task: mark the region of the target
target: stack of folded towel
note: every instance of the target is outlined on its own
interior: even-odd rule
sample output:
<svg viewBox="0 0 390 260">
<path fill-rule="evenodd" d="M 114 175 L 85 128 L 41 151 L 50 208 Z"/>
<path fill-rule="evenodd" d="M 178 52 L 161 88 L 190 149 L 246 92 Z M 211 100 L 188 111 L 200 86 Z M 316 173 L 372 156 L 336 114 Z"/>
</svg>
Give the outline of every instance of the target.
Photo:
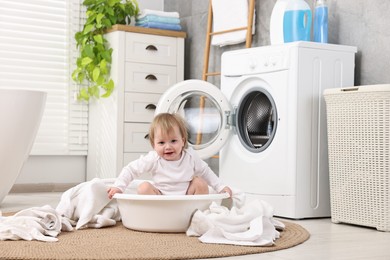
<svg viewBox="0 0 390 260">
<path fill-rule="evenodd" d="M 180 31 L 181 29 L 180 23 L 179 14 L 178 12 L 168 12 L 146 9 L 144 9 L 136 18 L 136 26 L 140 26 L 142 27 L 159 29 L 170 30 Z"/>
</svg>

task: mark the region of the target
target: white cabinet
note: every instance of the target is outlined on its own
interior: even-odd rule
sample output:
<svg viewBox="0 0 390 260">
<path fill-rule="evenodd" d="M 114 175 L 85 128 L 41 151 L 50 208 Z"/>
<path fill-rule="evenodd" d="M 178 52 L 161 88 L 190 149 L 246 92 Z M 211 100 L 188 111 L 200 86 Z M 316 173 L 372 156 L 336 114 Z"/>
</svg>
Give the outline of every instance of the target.
<svg viewBox="0 0 390 260">
<path fill-rule="evenodd" d="M 184 39 L 186 34 L 182 32 L 168 31 L 128 26 L 117 25 L 105 35 L 113 51 L 112 57 L 111 76 L 115 83 L 115 90 L 110 97 L 90 101 L 89 108 L 89 124 L 88 128 L 89 138 L 89 143 L 87 165 L 87 179 L 97 178 L 115 178 L 120 172 L 124 165 L 146 153 L 152 149 L 147 136 L 150 124 L 153 118 L 155 107 L 162 93 L 171 86 L 184 79 Z"/>
</svg>

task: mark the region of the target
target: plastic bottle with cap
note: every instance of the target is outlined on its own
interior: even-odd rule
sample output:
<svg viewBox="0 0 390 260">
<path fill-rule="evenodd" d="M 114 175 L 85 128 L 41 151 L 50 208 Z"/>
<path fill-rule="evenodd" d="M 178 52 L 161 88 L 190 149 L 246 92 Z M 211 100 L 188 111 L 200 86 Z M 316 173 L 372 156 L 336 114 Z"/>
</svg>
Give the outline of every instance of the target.
<svg viewBox="0 0 390 260">
<path fill-rule="evenodd" d="M 270 24 L 270 38 L 271 44 L 278 44 L 297 41 L 310 41 L 311 31 L 312 17 L 312 13 L 310 8 L 306 1 L 302 0 L 277 0 L 274 7 L 271 15 Z"/>
<path fill-rule="evenodd" d="M 326 43 L 328 42 L 328 6 L 326 0 L 315 0 L 314 17 L 314 27 L 313 25 L 314 40 L 315 42 Z"/>
</svg>

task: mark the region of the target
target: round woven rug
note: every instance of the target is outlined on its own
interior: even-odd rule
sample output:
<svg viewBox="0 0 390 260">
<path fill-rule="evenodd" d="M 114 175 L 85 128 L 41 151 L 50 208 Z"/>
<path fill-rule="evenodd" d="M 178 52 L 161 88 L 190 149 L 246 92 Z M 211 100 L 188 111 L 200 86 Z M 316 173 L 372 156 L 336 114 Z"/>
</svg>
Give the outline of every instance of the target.
<svg viewBox="0 0 390 260">
<path fill-rule="evenodd" d="M 288 222 L 284 222 L 286 226 L 285 230 L 281 232 L 281 237 L 276 240 L 275 246 L 265 247 L 257 247 L 211 244 L 206 244 L 202 243 L 195 237 L 188 237 L 183 233 L 157 233 L 139 232 L 126 229 L 120 221 L 116 226 L 98 229 L 87 229 L 70 232 L 63 232 L 58 236 L 59 242 L 19 241 L 0 241 L 0 259 L 35 259 L 39 260 L 52 259 L 76 260 L 121 259 L 153 259 L 157 260 L 166 259 L 190 259 L 224 257 L 269 252 L 289 248 L 295 246 L 307 240 L 310 235 L 304 228 L 297 224 Z"/>
</svg>

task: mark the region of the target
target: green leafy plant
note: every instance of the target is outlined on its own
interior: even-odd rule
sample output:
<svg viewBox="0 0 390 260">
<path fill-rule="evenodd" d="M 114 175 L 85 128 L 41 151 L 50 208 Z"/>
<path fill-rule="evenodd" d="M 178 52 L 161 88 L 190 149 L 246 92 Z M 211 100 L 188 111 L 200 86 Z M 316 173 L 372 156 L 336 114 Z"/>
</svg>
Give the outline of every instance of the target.
<svg viewBox="0 0 390 260">
<path fill-rule="evenodd" d="M 112 48 L 107 47 L 107 41 L 104 37 L 104 33 L 115 24 L 129 24 L 132 17 L 136 16 L 139 11 L 138 2 L 135 0 L 86 0 L 82 3 L 86 8 L 86 13 L 87 19 L 82 31 L 76 32 L 75 37 L 80 54 L 77 60 L 77 66 L 72 75 L 72 79 L 81 86 L 78 95 L 79 100 L 88 100 L 92 97 L 97 98 L 110 96 L 114 88 L 114 83 L 110 76 Z"/>
</svg>

